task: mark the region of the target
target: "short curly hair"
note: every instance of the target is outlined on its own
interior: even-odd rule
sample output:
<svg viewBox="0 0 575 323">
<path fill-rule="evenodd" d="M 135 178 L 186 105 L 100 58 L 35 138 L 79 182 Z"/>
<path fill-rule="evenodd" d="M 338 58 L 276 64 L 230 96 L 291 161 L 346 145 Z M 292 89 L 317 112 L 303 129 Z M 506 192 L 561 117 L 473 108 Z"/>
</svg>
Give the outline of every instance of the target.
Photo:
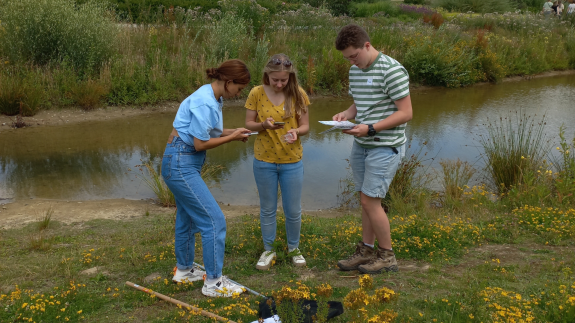
<svg viewBox="0 0 575 323">
<path fill-rule="evenodd" d="M 369 35 L 367 33 L 363 28 L 355 24 L 350 24 L 345 26 L 340 30 L 336 39 L 335 44 L 337 50 L 342 51 L 351 46 L 355 48 L 363 48 L 366 42 L 370 41 Z"/>
</svg>

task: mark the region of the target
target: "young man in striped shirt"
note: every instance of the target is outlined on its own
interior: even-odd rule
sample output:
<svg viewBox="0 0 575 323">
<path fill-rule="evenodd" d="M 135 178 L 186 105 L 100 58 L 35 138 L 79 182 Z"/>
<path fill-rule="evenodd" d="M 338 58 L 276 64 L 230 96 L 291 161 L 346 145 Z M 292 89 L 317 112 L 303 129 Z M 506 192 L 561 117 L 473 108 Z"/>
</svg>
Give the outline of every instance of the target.
<svg viewBox="0 0 575 323">
<path fill-rule="evenodd" d="M 397 271 L 398 267 L 392 247 L 389 221 L 381 203 L 387 192 L 402 158 L 405 154 L 405 124 L 412 119 L 412 108 L 409 89 L 409 76 L 404 67 L 394 59 L 381 53 L 371 45 L 369 36 L 364 29 L 352 23 L 342 28 L 336 39 L 336 47 L 352 65 L 349 72 L 349 94 L 353 96 L 354 102 L 348 109 L 333 116 L 333 120 L 340 121 L 354 119 L 361 124 L 350 130 L 342 131 L 355 137 L 350 159 L 356 191 L 360 191 L 362 210 L 362 218 L 363 240 L 358 243 L 354 254 L 347 259 L 338 262 L 338 267 L 343 270 L 358 270 L 364 273 L 373 274 L 385 271 Z M 374 248 L 376 238 L 379 245 Z"/>
</svg>

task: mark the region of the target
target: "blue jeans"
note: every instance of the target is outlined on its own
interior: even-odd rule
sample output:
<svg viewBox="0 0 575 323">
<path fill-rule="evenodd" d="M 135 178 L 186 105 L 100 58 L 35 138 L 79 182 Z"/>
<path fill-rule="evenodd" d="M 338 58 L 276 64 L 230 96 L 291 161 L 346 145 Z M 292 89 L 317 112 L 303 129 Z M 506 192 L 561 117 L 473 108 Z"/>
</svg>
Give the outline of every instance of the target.
<svg viewBox="0 0 575 323">
<path fill-rule="evenodd" d="M 278 182 L 281 190 L 282 202 L 286 220 L 285 223 L 288 247 L 291 250 L 299 247 L 299 243 L 301 227 L 301 198 L 303 182 L 303 162 L 301 161 L 295 163 L 279 164 L 265 162 L 254 159 L 253 168 L 256 183 L 260 200 L 260 220 L 264 249 L 268 251 L 272 250 L 272 245 L 275 240 L 276 234 L 276 215 L 278 195 Z"/>
<path fill-rule="evenodd" d="M 226 224 L 224 215 L 202 178 L 200 174 L 206 155 L 205 151 L 196 151 L 194 147 L 187 144 L 178 137 L 174 137 L 172 143 L 167 143 L 162 162 L 161 174 L 168 187 L 175 195 L 177 210 L 175 228 L 175 252 L 178 270 L 186 270 L 192 268 L 194 262 L 195 248 L 195 233 L 201 233 L 203 252 L 203 261 L 207 276 L 211 279 L 219 278 L 222 274 L 224 255 L 226 231 Z"/>
</svg>

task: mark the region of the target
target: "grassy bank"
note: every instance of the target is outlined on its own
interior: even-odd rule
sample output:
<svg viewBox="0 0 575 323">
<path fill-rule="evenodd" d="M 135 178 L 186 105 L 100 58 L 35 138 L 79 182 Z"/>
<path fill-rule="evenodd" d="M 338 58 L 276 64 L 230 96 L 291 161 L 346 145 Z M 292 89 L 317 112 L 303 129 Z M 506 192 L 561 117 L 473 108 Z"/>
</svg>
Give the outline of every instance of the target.
<svg viewBox="0 0 575 323">
<path fill-rule="evenodd" d="M 85 13 L 97 16 L 85 20 L 82 29 L 71 29 L 60 35 L 64 40 L 56 48 L 49 37 L 39 37 L 43 26 L 27 24 L 26 8 L 18 15 L 10 15 L 15 9 L 0 15 L 0 58 L 0 112 L 13 115 L 19 112 L 21 102 L 24 114 L 30 115 L 41 109 L 56 107 L 77 106 L 88 109 L 101 105 L 136 105 L 182 99 L 206 81 L 204 73 L 206 67 L 214 66 L 227 58 L 239 58 L 247 61 L 253 76 L 252 86 L 260 83 L 260 71 L 270 55 L 280 52 L 288 54 L 297 67 L 301 84 L 311 94 L 342 95 L 346 93 L 349 64 L 333 46 L 339 27 L 352 22 L 358 23 L 367 29 L 375 46 L 404 64 L 408 70 L 413 84 L 459 87 L 487 81 L 496 82 L 507 76 L 537 74 L 545 71 L 575 68 L 575 34 L 572 20 L 546 19 L 536 14 L 518 13 L 473 15 L 465 14 L 443 17 L 432 8 L 385 3 L 384 7 L 392 5 L 397 15 L 377 15 L 367 18 L 352 18 L 345 16 L 333 16 L 329 10 L 302 4 L 295 10 L 286 10 L 273 13 L 256 3 L 223 2 L 221 8 L 208 11 L 178 8 L 158 14 L 154 24 L 121 24 L 114 17 L 104 14 L 101 7 L 90 7 Z M 81 37 L 70 36 L 81 31 L 93 29 L 93 38 L 104 44 L 97 51 L 81 44 Z M 56 25 L 68 26 L 70 18 L 61 18 L 55 9 L 52 19 Z M 25 53 L 40 47 L 46 53 L 41 61 Z M 74 52 L 83 49 L 82 55 L 65 54 Z M 65 7 L 68 0 L 59 0 L 60 5 Z"/>
<path fill-rule="evenodd" d="M 573 322 L 575 318 L 575 175 L 574 140 L 568 140 L 559 128 L 560 140 L 552 167 L 541 152 L 546 151 L 545 122 L 517 114 L 486 125 L 490 139 L 481 143 L 488 166 L 484 172 L 495 179 L 491 184 L 469 187 L 468 182 L 478 171 L 466 162 L 442 160 L 439 177 L 444 189 L 432 192 L 426 184 L 430 176 L 423 165 L 421 150 L 406 158 L 397 173 L 384 203 L 388 207 L 394 250 L 400 266 L 400 272 L 369 276 L 337 270 L 336 261 L 347 256 L 361 238 L 361 219 L 356 216 L 303 216 L 300 248 L 307 261 L 307 268 L 293 268 L 286 249 L 285 220 L 281 212 L 278 217 L 277 262 L 268 272 L 255 270 L 255 263 L 263 249 L 259 217 L 253 214 L 228 218 L 224 274 L 265 295 L 272 295 L 284 302 L 279 308 L 287 309 L 290 300 L 315 299 L 324 304 L 327 299 L 344 303 L 345 313 L 332 322 L 513 322 Z M 171 281 L 175 261 L 173 229 L 176 215 L 153 215 L 146 211 L 141 218 L 128 221 L 101 220 L 64 224 L 50 220 L 59 210 L 49 207 L 34 224 L 0 231 L 0 299 L 0 321 L 31 322 L 49 321 L 112 322 L 181 322 L 211 322 L 192 311 L 177 307 L 125 286 L 125 281 L 130 281 L 238 322 L 251 322 L 257 319 L 258 297 L 247 294 L 230 299 L 209 299 L 201 295 L 201 283 L 174 285 Z M 342 196 L 342 204 L 349 204 L 357 198 L 349 184 Z M 197 235 L 196 261 L 202 263 L 201 237 Z M 293 322 L 283 315 L 283 322 Z"/>
<path fill-rule="evenodd" d="M 395 322 L 442 322 L 505 321 L 510 317 L 527 321 L 572 322 L 575 317 L 575 232 L 574 211 L 527 207 L 506 212 L 480 207 L 471 213 L 429 209 L 407 217 L 392 212 L 392 232 L 401 272 L 373 276 L 373 287 L 359 290 L 358 273 L 335 271 L 336 261 L 349 253 L 361 235 L 360 223 L 357 217 L 323 218 L 304 216 L 301 248 L 309 262 L 306 269 L 294 269 L 286 257 L 283 216 L 279 224 L 279 260 L 269 272 L 257 272 L 254 264 L 262 249 L 258 218 L 252 215 L 229 219 L 224 273 L 260 293 L 280 295 L 282 288 L 306 290 L 314 294 L 307 297 L 316 298 L 327 288 L 333 292 L 328 299 L 346 302 L 346 312 L 333 322 L 385 322 L 374 317 L 383 313 L 387 318 L 397 316 Z M 184 321 L 205 322 L 209 320 L 125 286 L 124 281 L 133 282 L 236 321 L 249 322 L 256 319 L 258 298 L 246 294 L 234 299 L 209 299 L 200 294 L 201 283 L 177 285 L 170 282 L 175 261 L 173 250 L 173 216 L 151 216 L 129 221 L 98 220 L 67 225 L 55 222 L 30 224 L 26 228 L 3 230 L 0 234 L 3 246 L 0 256 L 1 266 L 0 320 L 6 322 L 44 321 L 101 322 L 180 322 Z M 541 219 L 561 219 L 561 226 L 548 225 L 542 228 Z M 381 296 L 384 291 L 388 298 L 368 298 L 363 294 Z M 355 304 L 353 298 L 358 296 L 369 303 Z M 97 273 L 85 274 L 81 272 L 98 266 Z M 544 228 L 561 228 L 561 232 Z M 201 251 L 196 258 L 201 264 Z"/>
</svg>

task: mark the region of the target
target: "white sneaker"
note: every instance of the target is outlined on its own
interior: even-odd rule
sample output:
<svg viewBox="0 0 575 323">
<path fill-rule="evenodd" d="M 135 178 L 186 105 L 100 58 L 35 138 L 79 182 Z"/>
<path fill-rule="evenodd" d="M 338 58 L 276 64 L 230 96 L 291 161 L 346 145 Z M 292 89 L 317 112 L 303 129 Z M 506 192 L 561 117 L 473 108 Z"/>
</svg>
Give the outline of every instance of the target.
<svg viewBox="0 0 575 323">
<path fill-rule="evenodd" d="M 269 270 L 271 266 L 275 263 L 276 253 L 272 251 L 264 251 L 257 262 L 256 269 L 263 270 Z"/>
<path fill-rule="evenodd" d="M 195 266 L 188 270 L 180 270 L 176 268 L 174 268 L 174 275 L 172 279 L 174 283 L 175 282 L 178 283 L 191 282 L 203 280 L 204 274 L 205 276 L 205 271 L 201 270 L 196 266 Z"/>
<path fill-rule="evenodd" d="M 302 255 L 299 249 L 300 248 L 296 248 L 288 252 L 291 254 L 293 253 L 296 255 L 292 256 L 292 262 L 294 266 L 299 267 L 305 267 L 306 265 L 306 261 L 304 257 Z"/>
<path fill-rule="evenodd" d="M 225 276 L 221 276 L 215 283 L 209 284 L 205 280 L 202 290 L 202 294 L 206 296 L 213 297 L 230 297 L 241 294 L 246 290 L 241 286 L 237 284 L 233 283 Z"/>
</svg>

